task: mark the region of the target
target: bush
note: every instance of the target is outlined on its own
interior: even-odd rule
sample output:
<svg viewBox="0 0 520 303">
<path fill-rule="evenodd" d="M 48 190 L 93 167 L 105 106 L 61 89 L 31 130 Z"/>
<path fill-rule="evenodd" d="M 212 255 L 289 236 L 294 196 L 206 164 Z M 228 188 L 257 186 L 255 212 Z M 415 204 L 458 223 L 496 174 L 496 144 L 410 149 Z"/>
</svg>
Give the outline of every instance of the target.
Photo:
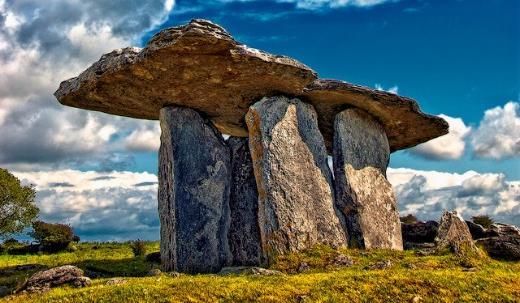
<svg viewBox="0 0 520 303">
<path fill-rule="evenodd" d="M 29 234 L 38 241 L 44 251 L 54 252 L 66 249 L 70 242 L 74 241 L 74 234 L 72 228 L 68 225 L 62 224 L 58 224 L 46 223 L 42 221 L 37 221 L 33 223 L 33 232 Z"/>
<path fill-rule="evenodd" d="M 146 260 L 147 262 L 156 263 L 161 263 L 161 257 L 160 252 L 153 252 L 147 255 L 146 256 Z"/>
<path fill-rule="evenodd" d="M 410 214 L 408 214 L 408 215 L 400 217 L 400 220 L 402 223 L 409 224 L 417 223 L 418 221 L 418 220 L 414 215 Z"/>
<path fill-rule="evenodd" d="M 478 224 L 484 227 L 485 228 L 490 228 L 493 223 L 494 225 L 494 221 L 490 216 L 486 215 L 479 215 L 477 216 L 473 216 L 472 219 L 473 223 Z"/>
<path fill-rule="evenodd" d="M 130 246 L 133 252 L 134 256 L 138 257 L 141 256 L 145 256 L 146 254 L 146 248 L 145 241 L 141 240 L 138 239 L 138 240 L 130 242 Z"/>
</svg>

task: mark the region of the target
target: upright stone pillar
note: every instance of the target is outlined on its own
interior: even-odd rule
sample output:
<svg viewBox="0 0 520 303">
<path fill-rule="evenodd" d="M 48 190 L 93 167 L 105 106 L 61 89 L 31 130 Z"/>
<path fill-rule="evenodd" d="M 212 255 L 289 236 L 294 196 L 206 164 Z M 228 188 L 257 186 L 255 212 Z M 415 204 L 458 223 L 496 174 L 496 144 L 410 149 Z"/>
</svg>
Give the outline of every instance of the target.
<svg viewBox="0 0 520 303">
<path fill-rule="evenodd" d="M 173 270 L 190 273 L 218 272 L 222 266 L 230 264 L 230 255 L 227 237 L 229 226 L 229 197 L 231 172 L 229 148 L 218 131 L 195 111 L 187 108 L 173 107 L 165 107 L 160 110 L 161 142 L 159 153 L 159 181 L 158 204 L 161 227 L 161 264 L 164 271 Z"/>
<path fill-rule="evenodd" d="M 358 109 L 348 109 L 336 115 L 334 123 L 333 152 L 333 160 L 337 206 L 345 214 L 349 239 L 349 246 L 363 248 L 385 248 L 403 250 L 400 222 L 396 204 L 396 199 L 391 185 L 386 178 L 386 171 L 389 160 L 390 151 L 387 136 L 382 126 L 370 114 Z"/>
<path fill-rule="evenodd" d="M 263 99 L 250 107 L 246 117 L 249 133 L 249 142 L 259 196 L 258 216 L 263 256 L 267 261 L 278 254 L 306 249 L 320 243 L 335 246 L 346 246 L 346 236 L 334 207 L 334 195 L 332 185 L 332 175 L 327 164 L 327 155 L 323 138 L 318 129 L 316 112 L 312 106 L 295 99 L 289 99 L 281 96 Z"/>
<path fill-rule="evenodd" d="M 246 266 L 261 265 L 261 257 L 260 232 L 258 218 L 258 194 L 251 156 L 249 149 L 249 142 L 248 138 L 238 137 L 230 137 L 227 141 L 231 151 L 231 165 L 232 171 L 230 200 L 231 222 L 229 233 L 228 235 L 231 253 L 233 257 L 233 265 Z"/>
</svg>

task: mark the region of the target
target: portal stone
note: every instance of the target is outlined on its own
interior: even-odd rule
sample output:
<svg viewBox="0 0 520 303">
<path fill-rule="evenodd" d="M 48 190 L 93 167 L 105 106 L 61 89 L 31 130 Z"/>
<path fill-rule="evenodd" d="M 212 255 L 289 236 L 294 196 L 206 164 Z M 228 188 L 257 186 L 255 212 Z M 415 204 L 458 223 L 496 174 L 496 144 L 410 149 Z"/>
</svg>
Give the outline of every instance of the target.
<svg viewBox="0 0 520 303">
<path fill-rule="evenodd" d="M 161 226 L 161 256 L 162 270 L 195 273 L 217 272 L 224 266 L 228 265 L 231 259 L 227 236 L 230 221 L 229 200 L 231 171 L 230 164 L 230 151 L 219 131 L 192 109 L 177 107 L 166 107 L 160 110 L 161 142 L 159 153 L 159 184 L 158 201 Z"/>
<path fill-rule="evenodd" d="M 340 220 L 334 207 L 334 194 L 332 184 L 332 175 L 327 163 L 327 155 L 323 138 L 318 129 L 316 112 L 312 106 L 295 99 L 289 99 L 284 97 L 265 98 L 251 106 L 246 116 L 249 133 L 249 142 L 259 196 L 258 203 L 258 214 L 263 258 L 268 261 L 279 254 L 307 249 L 317 244 L 324 244 L 337 247 L 346 245 L 346 235 Z"/>
<path fill-rule="evenodd" d="M 387 137 L 383 128 L 374 118 L 364 111 L 357 109 L 348 109 L 339 113 L 336 117 L 334 123 L 333 158 L 337 207 L 345 214 L 350 247 L 371 249 L 376 248 L 403 249 L 400 221 L 396 205 L 396 199 L 391 185 L 386 178 L 386 169 L 388 164 L 390 151 Z"/>
<path fill-rule="evenodd" d="M 471 234 L 467 224 L 465 222 L 458 214 L 456 211 L 445 211 L 441 217 L 437 237 L 435 238 L 436 250 L 439 253 L 449 250 L 457 255 L 466 256 L 464 255 L 476 256 L 480 256 L 480 253 L 478 249 L 475 245 Z"/>
<path fill-rule="evenodd" d="M 236 137 L 231 136 L 227 141 L 231 151 L 231 166 L 232 170 L 230 200 L 231 222 L 228 238 L 233 259 L 233 265 L 240 266 L 251 266 L 261 264 L 261 256 L 260 233 L 258 218 L 258 195 L 251 156 L 249 149 L 248 138 Z"/>
</svg>

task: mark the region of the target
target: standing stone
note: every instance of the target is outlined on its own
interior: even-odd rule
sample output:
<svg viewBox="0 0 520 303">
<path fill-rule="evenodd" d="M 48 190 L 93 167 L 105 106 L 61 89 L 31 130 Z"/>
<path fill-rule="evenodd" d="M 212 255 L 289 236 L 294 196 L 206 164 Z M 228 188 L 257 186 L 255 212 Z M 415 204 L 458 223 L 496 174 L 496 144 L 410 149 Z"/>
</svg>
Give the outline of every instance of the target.
<svg viewBox="0 0 520 303">
<path fill-rule="evenodd" d="M 396 199 L 391 185 L 386 178 L 386 169 L 388 164 L 390 151 L 388 141 L 383 127 L 369 114 L 359 109 L 348 109 L 337 114 L 334 123 L 333 156 L 337 207 L 345 214 L 349 240 L 349 246 L 368 249 L 375 248 L 386 248 L 399 250 L 403 248 L 400 222 L 396 204 Z"/>
<path fill-rule="evenodd" d="M 436 250 L 437 252 L 441 252 L 448 250 L 458 255 L 479 255 L 479 251 L 474 242 L 468 226 L 462 218 L 458 215 L 456 211 L 445 211 L 441 217 L 437 237 L 435 238 Z"/>
<path fill-rule="evenodd" d="M 161 262 L 163 271 L 177 271 L 190 273 L 209 272 L 217 272 L 231 261 L 227 237 L 229 226 L 229 197 L 231 172 L 229 148 L 218 131 L 209 123 L 202 119 L 200 115 L 192 109 L 176 107 L 166 107 L 160 110 L 161 142 L 159 153 L 159 190 L 158 197 L 161 226 Z"/>
<path fill-rule="evenodd" d="M 231 253 L 233 257 L 233 265 L 242 266 L 250 266 L 259 265 L 261 261 L 260 233 L 258 219 L 258 195 L 251 156 L 249 149 L 248 138 L 234 137 L 230 137 L 227 142 L 231 150 L 231 164 L 232 174 L 230 198 L 230 202 L 231 222 L 228 236 Z"/>
<path fill-rule="evenodd" d="M 346 236 L 341 223 L 334 208 L 332 182 L 332 175 L 327 163 L 327 155 L 322 135 L 318 129 L 316 112 L 312 106 L 295 99 L 289 99 L 285 97 L 265 98 L 251 106 L 246 116 L 249 133 L 249 142 L 259 197 L 258 216 L 263 257 L 268 262 L 278 254 L 303 250 L 320 243 L 335 246 L 346 246 Z"/>
</svg>

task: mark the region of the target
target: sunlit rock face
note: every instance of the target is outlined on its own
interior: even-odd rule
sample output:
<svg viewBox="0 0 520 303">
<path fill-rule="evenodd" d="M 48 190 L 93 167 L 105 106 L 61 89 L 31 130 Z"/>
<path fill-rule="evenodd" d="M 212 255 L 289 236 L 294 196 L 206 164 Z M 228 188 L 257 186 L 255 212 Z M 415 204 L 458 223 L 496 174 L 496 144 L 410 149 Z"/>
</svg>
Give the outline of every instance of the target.
<svg viewBox="0 0 520 303">
<path fill-rule="evenodd" d="M 227 235 L 229 227 L 229 198 L 231 174 L 230 155 L 229 148 L 216 128 L 202 118 L 196 111 L 187 108 L 168 107 L 161 109 L 161 146 L 159 152 L 159 191 L 158 196 L 161 227 L 161 261 L 163 270 L 168 271 L 174 270 L 188 273 L 209 272 L 217 272 L 231 261 Z"/>
<path fill-rule="evenodd" d="M 334 126 L 333 162 L 335 177 L 336 201 L 337 206 L 345 216 L 350 246 L 362 248 L 385 248 L 401 250 L 403 247 L 401 229 L 395 196 L 391 185 L 386 178 L 386 169 L 388 164 L 390 151 L 385 131 L 379 122 L 369 114 L 359 109 L 347 109 L 336 116 Z"/>
<path fill-rule="evenodd" d="M 268 260 L 274 256 L 293 251 L 300 251 L 320 243 L 335 246 L 346 246 L 346 236 L 339 218 L 334 208 L 334 194 L 332 184 L 332 175 L 327 164 L 327 155 L 322 135 L 318 129 L 316 113 L 311 105 L 302 102 L 297 99 L 289 99 L 285 97 L 273 97 L 263 99 L 251 107 L 246 117 L 249 130 L 249 142 L 258 189 L 258 213 L 263 257 Z"/>
</svg>

